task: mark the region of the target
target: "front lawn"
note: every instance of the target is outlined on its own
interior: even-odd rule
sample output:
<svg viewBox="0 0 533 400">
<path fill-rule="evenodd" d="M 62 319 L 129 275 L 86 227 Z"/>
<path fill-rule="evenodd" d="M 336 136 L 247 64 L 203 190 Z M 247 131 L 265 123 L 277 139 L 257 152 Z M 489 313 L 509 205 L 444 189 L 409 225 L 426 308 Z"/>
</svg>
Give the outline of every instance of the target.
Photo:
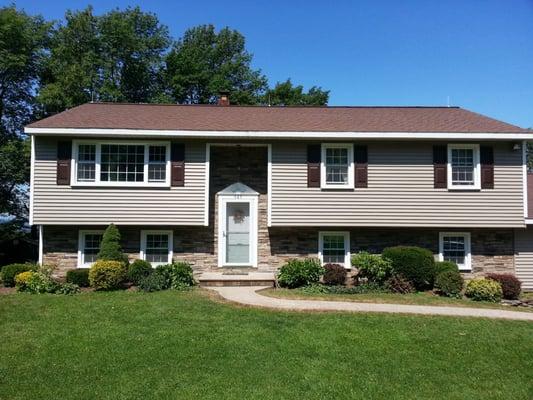
<svg viewBox="0 0 533 400">
<path fill-rule="evenodd" d="M 213 300 L 205 291 L 197 289 L 189 292 L 166 291 L 154 293 L 123 292 L 85 293 L 73 296 L 14 294 L 0 296 L 0 399 L 121 399 L 146 398 L 169 399 L 397 399 L 531 399 L 533 395 L 533 325 L 528 322 L 462 318 L 368 314 L 282 312 L 239 307 Z"/>
</svg>

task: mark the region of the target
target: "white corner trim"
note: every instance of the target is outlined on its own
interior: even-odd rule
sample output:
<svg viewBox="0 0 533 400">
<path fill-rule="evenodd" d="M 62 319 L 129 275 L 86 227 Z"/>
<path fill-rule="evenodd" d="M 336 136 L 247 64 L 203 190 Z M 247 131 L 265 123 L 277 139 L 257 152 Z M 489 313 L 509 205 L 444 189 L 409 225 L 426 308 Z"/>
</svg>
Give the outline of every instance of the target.
<svg viewBox="0 0 533 400">
<path fill-rule="evenodd" d="M 38 257 L 38 261 L 39 265 L 43 265 L 43 254 L 44 248 L 43 225 L 39 225 L 38 231 L 39 235 Z"/>
<path fill-rule="evenodd" d="M 478 144 L 461 144 L 456 143 L 452 144 L 448 144 L 447 149 L 447 188 L 450 190 L 480 190 L 481 188 L 480 145 Z M 454 185 L 452 179 L 452 149 L 473 149 L 474 175 L 474 185 Z"/>
<path fill-rule="evenodd" d="M 168 255 L 167 262 L 157 262 L 151 263 L 153 267 L 160 265 L 168 264 L 172 263 L 173 259 L 173 230 L 141 230 L 140 247 L 140 259 L 145 260 L 146 258 L 147 234 L 164 234 L 168 235 Z"/>
<path fill-rule="evenodd" d="M 323 252 L 324 236 L 333 235 L 341 235 L 344 237 L 345 257 L 344 266 L 347 270 L 351 268 L 351 264 L 350 241 L 350 231 L 319 231 L 318 246 L 318 256 L 320 260 L 321 264 L 324 264 L 323 256 Z"/>
<path fill-rule="evenodd" d="M 320 179 L 320 185 L 321 189 L 345 190 L 354 188 L 354 152 L 352 143 L 321 143 Z M 329 183 L 326 181 L 327 177 L 326 168 L 326 155 L 327 149 L 331 148 L 340 148 L 347 149 L 348 173 L 348 182 L 343 184 Z"/>
<path fill-rule="evenodd" d="M 206 142 L 205 159 L 205 176 L 204 180 L 205 182 L 204 193 L 204 226 L 209 226 L 209 198 L 210 176 L 210 144 Z"/>
<path fill-rule="evenodd" d="M 267 160 L 268 165 L 267 170 L 267 222 L 267 227 L 272 227 L 272 144 L 268 144 L 268 154 Z"/>
<path fill-rule="evenodd" d="M 523 189 L 523 214 L 526 221 L 528 217 L 528 194 L 527 171 L 527 143 L 524 139 L 522 142 L 522 167 Z"/>
<path fill-rule="evenodd" d="M 439 255 L 438 257 L 439 261 L 444 261 L 443 248 L 443 238 L 446 236 L 463 236 L 465 239 L 465 263 L 462 265 L 458 265 L 460 271 L 471 271 L 471 236 L 470 232 L 451 232 L 439 232 Z"/>
<path fill-rule="evenodd" d="M 34 218 L 34 192 L 35 170 L 35 137 L 31 135 L 30 139 L 31 143 L 30 170 L 30 196 L 29 203 L 30 201 L 29 208 L 29 225 L 32 226 Z"/>
</svg>

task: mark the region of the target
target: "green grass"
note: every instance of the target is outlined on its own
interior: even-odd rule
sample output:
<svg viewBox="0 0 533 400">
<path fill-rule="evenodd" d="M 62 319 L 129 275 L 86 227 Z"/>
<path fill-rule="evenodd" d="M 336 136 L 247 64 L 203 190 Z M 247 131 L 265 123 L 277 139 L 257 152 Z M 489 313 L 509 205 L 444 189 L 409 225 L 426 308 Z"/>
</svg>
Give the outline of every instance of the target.
<svg viewBox="0 0 533 400">
<path fill-rule="evenodd" d="M 280 312 L 239 307 L 214 300 L 200 289 L 188 292 L 169 291 L 149 294 L 132 292 L 88 293 L 72 296 L 15 294 L 0 296 L 0 399 L 9 399 L 349 399 L 533 399 L 533 325 L 528 322 L 480 319 L 369 314 Z"/>
<path fill-rule="evenodd" d="M 533 309 L 524 307 L 514 307 L 502 305 L 496 303 L 475 301 L 467 299 L 458 299 L 440 296 L 434 294 L 430 292 L 420 292 L 407 294 L 385 293 L 345 294 L 312 293 L 308 293 L 301 289 L 288 289 L 278 288 L 276 289 L 266 289 L 261 291 L 262 295 L 278 298 L 316 300 L 346 301 L 372 303 L 388 303 L 403 304 L 426 305 L 467 307 L 482 308 L 503 309 L 509 311 L 533 312 Z"/>
</svg>

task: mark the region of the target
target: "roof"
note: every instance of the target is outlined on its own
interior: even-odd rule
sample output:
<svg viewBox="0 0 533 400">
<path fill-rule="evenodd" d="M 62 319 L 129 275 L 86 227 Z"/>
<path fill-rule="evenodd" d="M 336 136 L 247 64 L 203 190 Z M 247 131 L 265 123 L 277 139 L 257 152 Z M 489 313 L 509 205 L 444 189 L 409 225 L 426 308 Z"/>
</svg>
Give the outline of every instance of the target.
<svg viewBox="0 0 533 400">
<path fill-rule="evenodd" d="M 140 130 L 218 131 L 317 132 L 422 132 L 499 133 L 531 133 L 531 131 L 457 107 L 332 107 L 292 106 L 282 107 L 250 106 L 180 105 L 105 103 L 87 103 L 30 124 L 29 128 L 133 129 Z"/>
</svg>

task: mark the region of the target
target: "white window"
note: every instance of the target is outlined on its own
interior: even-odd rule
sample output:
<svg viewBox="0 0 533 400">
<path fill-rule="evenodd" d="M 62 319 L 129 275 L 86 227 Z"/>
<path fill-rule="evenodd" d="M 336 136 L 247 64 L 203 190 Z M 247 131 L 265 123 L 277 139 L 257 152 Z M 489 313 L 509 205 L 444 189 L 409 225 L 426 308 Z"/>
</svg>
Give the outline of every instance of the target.
<svg viewBox="0 0 533 400">
<path fill-rule="evenodd" d="M 103 231 L 97 230 L 79 230 L 78 247 L 78 267 L 83 268 L 87 268 L 91 266 L 96 260 L 97 255 L 100 249 L 100 245 L 103 235 Z"/>
<path fill-rule="evenodd" d="M 322 263 L 326 264 L 330 263 L 343 265 L 346 269 L 351 267 L 350 258 L 350 241 L 349 232 L 339 232 L 333 231 L 331 232 L 319 232 L 319 257 Z"/>
<path fill-rule="evenodd" d="M 148 261 L 154 266 L 171 263 L 173 254 L 173 236 L 172 231 L 141 231 L 141 250 L 140 255 L 141 259 Z"/>
<path fill-rule="evenodd" d="M 353 170 L 354 166 L 353 159 L 353 144 L 322 144 L 321 159 L 321 187 L 329 189 L 339 189 L 354 188 L 354 174 Z"/>
<path fill-rule="evenodd" d="M 480 162 L 479 145 L 463 144 L 450 144 L 448 147 L 448 188 L 453 189 L 480 189 Z"/>
<path fill-rule="evenodd" d="M 470 233 L 460 232 L 441 232 L 439 235 L 439 260 L 444 261 L 451 261 L 456 263 L 460 270 L 471 270 L 471 246 Z"/>
<path fill-rule="evenodd" d="M 170 186 L 170 147 L 168 142 L 138 143 L 121 143 L 104 141 L 100 142 L 75 141 L 73 145 L 73 185 L 88 186 Z"/>
</svg>

